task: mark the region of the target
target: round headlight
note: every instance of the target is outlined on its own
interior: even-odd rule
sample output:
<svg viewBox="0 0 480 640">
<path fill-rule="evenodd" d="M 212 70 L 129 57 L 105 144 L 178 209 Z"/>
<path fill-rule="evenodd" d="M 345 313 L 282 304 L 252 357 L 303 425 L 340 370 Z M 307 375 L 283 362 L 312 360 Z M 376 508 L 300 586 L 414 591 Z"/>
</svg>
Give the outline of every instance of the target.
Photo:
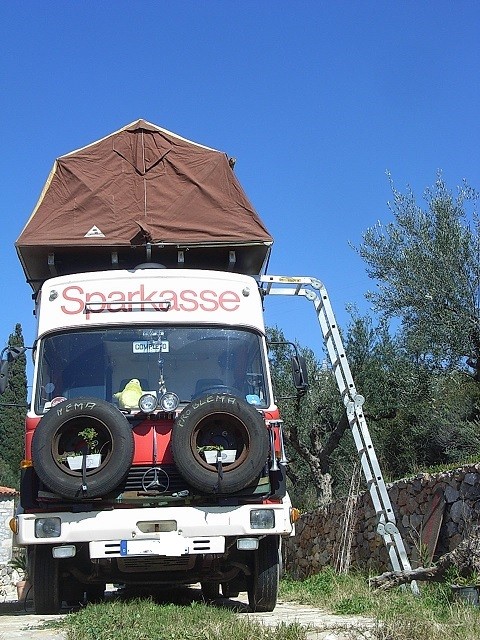
<svg viewBox="0 0 480 640">
<path fill-rule="evenodd" d="M 139 400 L 139 408 L 145 413 L 150 413 L 154 411 L 157 407 L 157 399 L 155 395 L 148 393 L 141 396 Z"/>
<path fill-rule="evenodd" d="M 160 399 L 160 405 L 164 411 L 168 411 L 169 412 L 174 411 L 178 407 L 179 403 L 179 398 L 175 393 L 171 392 L 166 392 Z"/>
</svg>

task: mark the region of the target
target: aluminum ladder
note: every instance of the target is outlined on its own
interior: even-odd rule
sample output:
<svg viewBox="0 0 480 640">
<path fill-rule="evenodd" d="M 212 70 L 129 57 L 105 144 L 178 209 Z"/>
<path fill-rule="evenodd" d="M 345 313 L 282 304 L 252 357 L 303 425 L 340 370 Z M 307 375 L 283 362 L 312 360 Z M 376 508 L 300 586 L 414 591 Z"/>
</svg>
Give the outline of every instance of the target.
<svg viewBox="0 0 480 640">
<path fill-rule="evenodd" d="M 296 277 L 265 275 L 257 277 L 262 295 L 303 296 L 313 303 L 321 329 L 329 358 L 344 405 L 370 495 L 378 521 L 377 532 L 384 539 L 394 571 L 412 570 L 402 537 L 397 527 L 394 513 L 371 438 L 362 408 L 365 399 L 357 392 L 338 328 L 326 289 L 318 279 L 311 277 Z M 415 595 L 419 593 L 417 583 L 411 582 L 411 588 Z"/>
</svg>

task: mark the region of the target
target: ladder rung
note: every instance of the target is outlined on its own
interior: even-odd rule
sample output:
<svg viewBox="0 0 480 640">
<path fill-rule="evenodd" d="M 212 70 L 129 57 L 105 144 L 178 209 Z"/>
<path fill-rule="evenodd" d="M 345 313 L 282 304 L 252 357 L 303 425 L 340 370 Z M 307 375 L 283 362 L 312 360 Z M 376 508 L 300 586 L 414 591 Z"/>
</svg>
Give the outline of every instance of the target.
<svg viewBox="0 0 480 640">
<path fill-rule="evenodd" d="M 333 336 L 333 332 L 331 328 L 330 328 L 325 332 L 324 336 L 324 340 L 327 341 Z"/>
</svg>

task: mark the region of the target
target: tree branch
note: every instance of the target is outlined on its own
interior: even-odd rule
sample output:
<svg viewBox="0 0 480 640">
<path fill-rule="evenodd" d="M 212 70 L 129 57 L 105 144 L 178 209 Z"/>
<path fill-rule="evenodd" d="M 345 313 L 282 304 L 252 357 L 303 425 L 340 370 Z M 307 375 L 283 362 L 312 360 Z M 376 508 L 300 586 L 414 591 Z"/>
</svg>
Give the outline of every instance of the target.
<svg viewBox="0 0 480 640">
<path fill-rule="evenodd" d="M 459 574 L 466 576 L 474 571 L 478 572 L 480 568 L 480 530 L 478 529 L 465 539 L 452 551 L 442 556 L 434 566 L 426 568 L 422 567 L 407 571 L 386 572 L 371 579 L 369 584 L 375 589 L 382 590 L 386 590 L 399 585 L 409 583 L 415 580 L 430 581 L 441 581 L 450 567 L 456 567 Z"/>
</svg>

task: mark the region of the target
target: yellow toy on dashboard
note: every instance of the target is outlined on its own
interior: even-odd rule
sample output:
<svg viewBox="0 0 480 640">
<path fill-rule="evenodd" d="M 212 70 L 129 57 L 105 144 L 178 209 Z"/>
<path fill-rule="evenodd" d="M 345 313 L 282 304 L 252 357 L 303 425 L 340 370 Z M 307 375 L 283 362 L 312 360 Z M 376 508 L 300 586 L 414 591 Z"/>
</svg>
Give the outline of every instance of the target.
<svg viewBox="0 0 480 640">
<path fill-rule="evenodd" d="M 119 407 L 122 409 L 133 409 L 138 408 L 138 403 L 140 398 L 144 392 L 138 379 L 131 379 L 125 386 L 123 390 L 119 392 L 114 394 L 114 396 L 119 402 Z"/>
</svg>

